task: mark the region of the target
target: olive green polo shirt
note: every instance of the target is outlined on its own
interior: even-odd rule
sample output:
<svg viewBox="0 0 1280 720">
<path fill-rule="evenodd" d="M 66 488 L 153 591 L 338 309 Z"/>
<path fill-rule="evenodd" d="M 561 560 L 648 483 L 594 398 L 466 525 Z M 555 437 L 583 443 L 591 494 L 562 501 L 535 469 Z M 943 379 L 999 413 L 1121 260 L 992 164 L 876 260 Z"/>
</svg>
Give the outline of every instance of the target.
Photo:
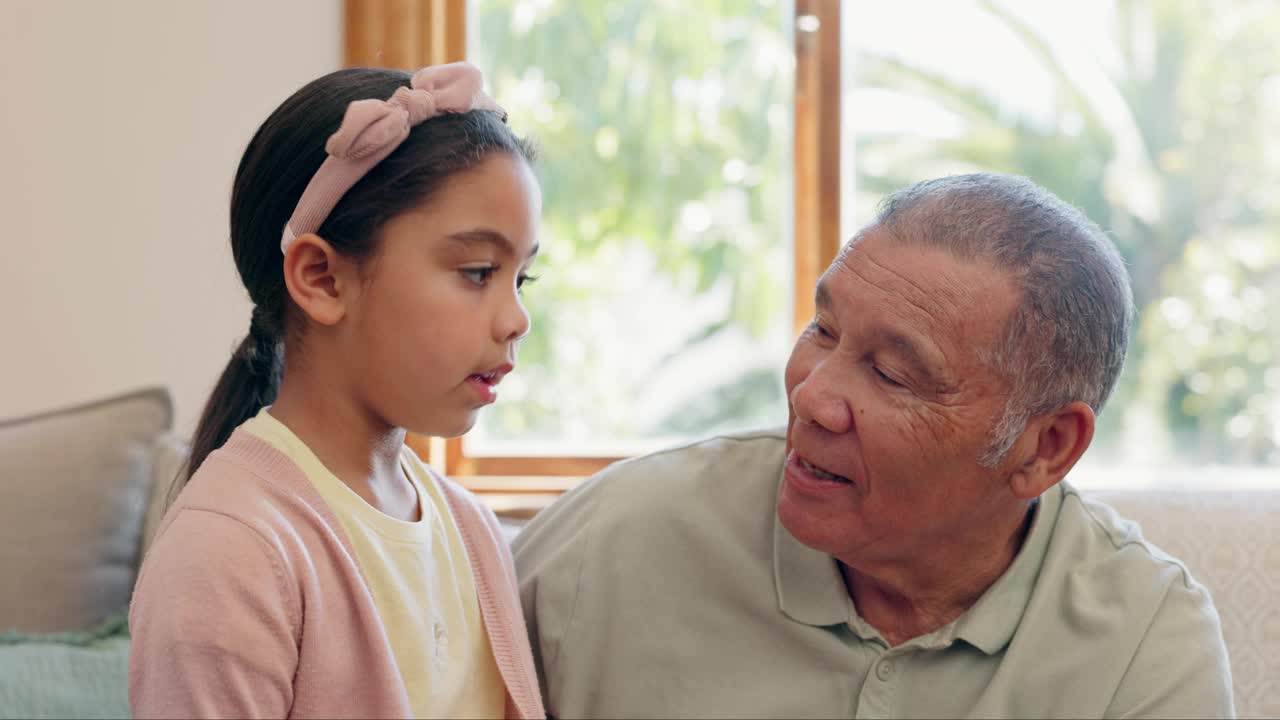
<svg viewBox="0 0 1280 720">
<path fill-rule="evenodd" d="M 967 612 L 946 627 L 893 648 L 857 614 L 833 558 L 800 543 L 779 524 L 775 510 L 785 453 L 782 431 L 724 437 L 616 464 L 568 494 L 533 520 L 514 544 L 522 600 L 549 714 L 559 717 L 1232 717 L 1230 674 L 1218 616 L 1207 592 L 1180 563 L 1146 542 L 1137 527 L 1063 483 L 1041 496 L 1026 541 L 1011 566 Z"/>
</svg>

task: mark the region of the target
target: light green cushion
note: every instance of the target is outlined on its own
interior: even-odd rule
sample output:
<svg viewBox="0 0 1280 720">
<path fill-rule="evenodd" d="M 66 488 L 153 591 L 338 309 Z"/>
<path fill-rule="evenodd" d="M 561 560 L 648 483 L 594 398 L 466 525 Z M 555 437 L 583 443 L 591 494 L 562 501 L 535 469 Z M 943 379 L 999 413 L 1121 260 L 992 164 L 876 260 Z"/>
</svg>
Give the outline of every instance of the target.
<svg viewBox="0 0 1280 720">
<path fill-rule="evenodd" d="M 121 612 L 110 617 L 98 627 L 87 632 L 46 635 L 0 635 L 0 719 L 15 718 L 128 718 L 127 677 L 129 642 L 125 614 Z"/>
</svg>

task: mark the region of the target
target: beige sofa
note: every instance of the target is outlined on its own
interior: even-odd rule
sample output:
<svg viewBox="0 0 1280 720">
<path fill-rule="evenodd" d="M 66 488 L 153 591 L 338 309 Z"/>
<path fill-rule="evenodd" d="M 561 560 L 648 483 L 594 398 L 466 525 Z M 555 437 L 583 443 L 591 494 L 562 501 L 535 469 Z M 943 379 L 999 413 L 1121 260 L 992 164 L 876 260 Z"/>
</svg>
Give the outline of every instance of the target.
<svg viewBox="0 0 1280 720">
<path fill-rule="evenodd" d="M 0 572 L 6 580 L 0 587 L 0 631 L 50 632 L 83 629 L 126 605 L 141 554 L 163 510 L 166 493 L 184 458 L 184 444 L 171 435 L 172 409 L 167 391 L 150 389 L 78 407 L 0 423 Z M 1237 707 L 1241 717 L 1280 717 L 1280 475 L 1255 489 L 1215 490 L 1216 478 L 1206 477 L 1201 486 L 1154 489 L 1099 489 L 1091 492 L 1141 524 L 1148 538 L 1188 564 L 1194 576 L 1210 588 L 1220 611 L 1233 668 Z"/>
</svg>

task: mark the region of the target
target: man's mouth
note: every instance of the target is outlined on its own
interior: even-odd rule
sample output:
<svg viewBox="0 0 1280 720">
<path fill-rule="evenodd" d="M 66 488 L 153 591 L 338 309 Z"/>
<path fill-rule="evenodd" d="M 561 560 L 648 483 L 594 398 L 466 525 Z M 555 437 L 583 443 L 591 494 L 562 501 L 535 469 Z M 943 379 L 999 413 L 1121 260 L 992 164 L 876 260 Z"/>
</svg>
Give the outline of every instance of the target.
<svg viewBox="0 0 1280 720">
<path fill-rule="evenodd" d="M 819 478 L 835 482 L 847 483 L 851 484 L 852 481 L 846 477 L 832 473 L 817 466 L 797 454 L 796 458 L 803 469 Z"/>
</svg>

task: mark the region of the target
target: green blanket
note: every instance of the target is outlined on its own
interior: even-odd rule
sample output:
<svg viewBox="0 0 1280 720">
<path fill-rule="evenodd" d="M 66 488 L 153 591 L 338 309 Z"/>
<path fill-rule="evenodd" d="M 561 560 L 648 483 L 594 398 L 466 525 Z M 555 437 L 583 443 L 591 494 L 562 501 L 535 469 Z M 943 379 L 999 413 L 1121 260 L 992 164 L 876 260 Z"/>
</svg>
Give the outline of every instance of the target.
<svg viewBox="0 0 1280 720">
<path fill-rule="evenodd" d="M 128 718 L 127 677 L 129 638 L 126 613 L 121 610 L 90 631 L 39 635 L 0 634 L 0 718 Z"/>
</svg>

